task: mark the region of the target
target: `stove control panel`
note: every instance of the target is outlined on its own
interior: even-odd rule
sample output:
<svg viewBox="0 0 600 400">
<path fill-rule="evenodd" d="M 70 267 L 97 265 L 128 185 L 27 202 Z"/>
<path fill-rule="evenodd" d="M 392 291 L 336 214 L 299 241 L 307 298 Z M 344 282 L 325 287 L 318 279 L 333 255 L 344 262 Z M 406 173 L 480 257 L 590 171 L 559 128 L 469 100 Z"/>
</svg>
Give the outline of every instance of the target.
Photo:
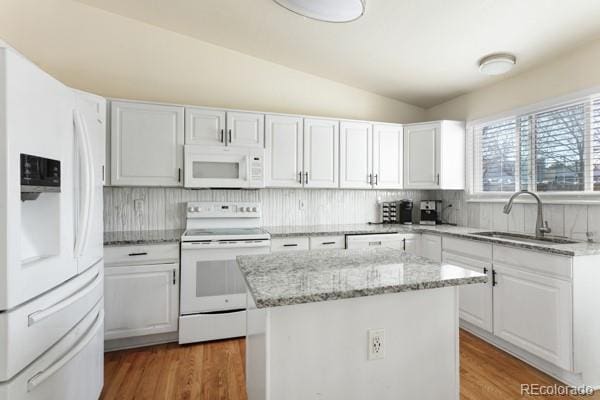
<svg viewBox="0 0 600 400">
<path fill-rule="evenodd" d="M 261 210 L 260 203 L 246 202 L 189 202 L 187 205 L 187 218 L 261 218 Z"/>
</svg>

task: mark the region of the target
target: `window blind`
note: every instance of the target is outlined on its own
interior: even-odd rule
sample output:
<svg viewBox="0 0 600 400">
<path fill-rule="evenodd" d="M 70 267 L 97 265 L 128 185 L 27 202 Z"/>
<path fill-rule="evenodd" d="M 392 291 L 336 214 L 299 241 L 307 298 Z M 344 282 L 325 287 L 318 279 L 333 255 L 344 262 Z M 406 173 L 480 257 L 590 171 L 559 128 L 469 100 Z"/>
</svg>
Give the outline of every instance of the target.
<svg viewBox="0 0 600 400">
<path fill-rule="evenodd" d="M 587 192 L 600 191 L 600 97 L 588 97 L 583 99 L 525 114 L 477 125 L 473 129 L 473 151 L 472 192 L 512 192 L 523 189 L 539 192 Z"/>
</svg>

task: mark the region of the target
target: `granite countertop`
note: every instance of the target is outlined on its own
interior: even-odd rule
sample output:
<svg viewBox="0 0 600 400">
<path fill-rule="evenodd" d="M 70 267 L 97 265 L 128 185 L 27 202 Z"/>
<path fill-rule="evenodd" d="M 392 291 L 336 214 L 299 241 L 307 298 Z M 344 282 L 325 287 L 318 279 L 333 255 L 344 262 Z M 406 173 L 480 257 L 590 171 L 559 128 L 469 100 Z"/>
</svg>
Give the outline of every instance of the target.
<svg viewBox="0 0 600 400">
<path fill-rule="evenodd" d="M 109 232 L 104 232 L 104 246 L 110 246 L 137 245 L 146 244 L 176 243 L 180 241 L 181 236 L 184 230 L 180 229 L 174 229 L 172 230 L 161 230 L 139 231 L 131 231 Z"/>
<path fill-rule="evenodd" d="M 426 233 L 442 235 L 504 245 L 514 247 L 568 256 L 600 255 L 600 242 L 579 242 L 572 244 L 538 243 L 522 242 L 515 240 L 487 237 L 473 234 L 478 232 L 491 231 L 491 229 L 476 228 L 450 225 L 438 225 L 432 226 L 428 225 L 374 224 L 351 224 L 347 225 L 326 225 L 266 227 L 265 230 L 269 232 L 272 238 L 299 236 L 319 236 L 353 234 L 398 233 Z"/>
<path fill-rule="evenodd" d="M 447 264 L 441 264 L 397 250 L 384 248 L 382 249 L 326 250 L 303 251 L 290 253 L 275 253 L 266 255 L 238 256 L 237 261 L 258 309 L 263 308 L 351 298 L 479 283 L 486 283 L 487 277 L 483 274 Z"/>
<path fill-rule="evenodd" d="M 281 226 L 263 228 L 274 238 L 298 236 L 320 236 L 354 234 L 395 233 L 424 233 L 435 234 L 504 245 L 524 249 L 569 256 L 600 255 L 600 242 L 579 242 L 572 244 L 540 243 L 521 242 L 515 240 L 495 238 L 475 235 L 476 232 L 491 231 L 487 229 L 447 225 L 438 225 L 434 226 L 422 225 L 378 224 L 348 224 L 346 225 Z M 154 244 L 179 242 L 183 229 L 168 230 L 104 232 L 104 246 L 111 246 L 145 244 Z"/>
</svg>

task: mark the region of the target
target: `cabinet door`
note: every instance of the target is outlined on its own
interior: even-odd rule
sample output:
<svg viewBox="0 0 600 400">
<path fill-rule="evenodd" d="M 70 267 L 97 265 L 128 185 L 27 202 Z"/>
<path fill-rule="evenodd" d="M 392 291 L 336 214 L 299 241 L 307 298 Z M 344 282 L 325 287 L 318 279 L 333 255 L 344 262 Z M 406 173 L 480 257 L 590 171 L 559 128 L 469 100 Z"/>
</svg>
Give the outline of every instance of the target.
<svg viewBox="0 0 600 400">
<path fill-rule="evenodd" d="M 441 235 L 426 234 L 422 234 L 420 240 L 420 245 L 419 254 L 424 257 L 436 262 L 441 262 L 442 258 L 441 251 L 442 253 L 441 244 Z"/>
<path fill-rule="evenodd" d="M 264 114 L 237 112 L 227 112 L 227 143 L 231 146 L 237 146 L 259 148 L 264 148 Z"/>
<path fill-rule="evenodd" d="M 117 186 L 182 186 L 182 181 L 184 130 L 184 108 L 180 107 L 128 102 L 112 102 L 111 107 L 111 184 Z"/>
<path fill-rule="evenodd" d="M 464 285 L 459 288 L 459 314 L 461 319 L 489 332 L 492 332 L 492 293 L 491 270 L 492 272 L 491 260 L 485 261 L 456 254 L 450 252 L 444 251 L 442 256 L 443 262 L 449 264 L 461 267 L 476 272 L 488 274 L 488 281 L 486 284 Z"/>
<path fill-rule="evenodd" d="M 372 187 L 372 125 L 368 123 L 358 122 L 348 122 L 342 121 L 340 125 L 340 187 L 345 188 L 358 188 L 367 189 Z"/>
<path fill-rule="evenodd" d="M 496 285 L 493 290 L 494 300 L 494 334 L 499 337 L 529 352 L 566 370 L 571 370 L 572 364 L 572 309 L 571 282 L 542 275 L 538 273 L 533 273 L 494 262 L 494 269 L 496 276 Z"/>
<path fill-rule="evenodd" d="M 380 124 L 373 126 L 373 179 L 374 187 L 380 189 L 401 189 L 403 186 L 403 129 L 402 125 L 396 125 Z"/>
<path fill-rule="evenodd" d="M 408 189 L 435 189 L 439 188 L 439 161 L 440 126 L 439 122 L 434 124 L 427 124 L 409 125 L 404 128 L 404 187 Z"/>
<path fill-rule="evenodd" d="M 407 252 L 415 255 L 418 254 L 418 239 L 417 235 L 405 235 L 403 239 L 403 250 Z"/>
<path fill-rule="evenodd" d="M 178 264 L 159 264 L 155 265 L 121 266 L 105 268 L 105 294 L 104 298 L 105 316 L 105 336 L 106 340 L 177 331 L 177 327 L 179 304 L 179 271 Z"/>
<path fill-rule="evenodd" d="M 318 188 L 335 188 L 339 186 L 339 164 L 338 160 L 339 154 L 339 121 L 323 119 L 306 119 L 304 122 L 304 186 Z"/>
<path fill-rule="evenodd" d="M 299 117 L 267 115 L 265 132 L 266 142 L 266 187 L 302 187 L 303 180 L 302 175 L 303 167 L 302 163 L 303 151 L 303 119 Z"/>
<path fill-rule="evenodd" d="M 220 146 L 225 146 L 225 120 L 226 112 L 224 111 L 196 108 L 185 108 L 185 144 L 192 144 Z"/>
</svg>

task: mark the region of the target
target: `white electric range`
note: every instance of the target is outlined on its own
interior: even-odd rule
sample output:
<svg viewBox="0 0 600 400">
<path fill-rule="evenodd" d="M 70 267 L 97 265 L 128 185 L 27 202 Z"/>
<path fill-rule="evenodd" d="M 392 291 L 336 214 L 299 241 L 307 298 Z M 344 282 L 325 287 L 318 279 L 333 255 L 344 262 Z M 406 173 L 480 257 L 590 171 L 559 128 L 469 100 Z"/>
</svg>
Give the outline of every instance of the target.
<svg viewBox="0 0 600 400">
<path fill-rule="evenodd" d="M 259 203 L 213 202 L 189 202 L 187 206 L 186 230 L 181 239 L 181 293 L 179 327 L 179 343 L 189 343 L 243 336 L 246 334 L 246 285 L 236 262 L 236 255 L 266 254 L 270 252 L 270 235 L 258 227 L 261 223 L 261 208 Z"/>
</svg>

